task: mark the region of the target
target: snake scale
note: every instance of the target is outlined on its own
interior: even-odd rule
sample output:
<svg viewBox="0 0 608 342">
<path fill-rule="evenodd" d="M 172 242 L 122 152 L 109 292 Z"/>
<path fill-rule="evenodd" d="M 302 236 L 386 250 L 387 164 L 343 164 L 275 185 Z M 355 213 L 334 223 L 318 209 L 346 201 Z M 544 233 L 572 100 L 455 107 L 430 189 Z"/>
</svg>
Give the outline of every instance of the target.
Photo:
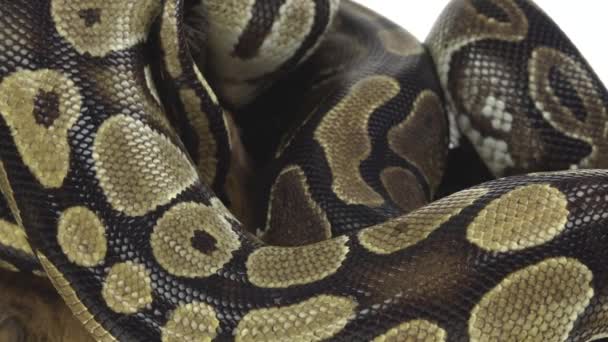
<svg viewBox="0 0 608 342">
<path fill-rule="evenodd" d="M 597 76 L 557 25 L 530 0 L 452 0 L 423 45 L 400 27 L 349 0 L 0 0 L 0 212 L 0 267 L 48 277 L 79 321 L 97 341 L 587 341 L 608 337 L 608 170 L 608 95 Z M 441 186 L 451 141 L 471 145 L 497 179 L 445 196 Z M 466 164 L 467 173 L 478 167 Z"/>
</svg>

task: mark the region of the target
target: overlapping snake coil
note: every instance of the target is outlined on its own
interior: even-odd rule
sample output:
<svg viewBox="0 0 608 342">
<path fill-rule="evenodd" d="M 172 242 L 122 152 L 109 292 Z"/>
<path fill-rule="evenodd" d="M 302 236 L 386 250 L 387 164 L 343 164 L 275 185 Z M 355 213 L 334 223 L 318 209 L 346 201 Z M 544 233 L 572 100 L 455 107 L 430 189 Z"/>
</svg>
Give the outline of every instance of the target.
<svg viewBox="0 0 608 342">
<path fill-rule="evenodd" d="M 608 336 L 608 96 L 604 86 L 571 42 L 542 10 L 529 0 L 453 0 L 444 11 L 424 45 L 390 21 L 348 0 L 0 0 L 0 217 L 0 268 L 46 276 L 96 341 L 588 341 Z M 448 149 L 451 138 L 475 149 L 493 176 L 508 176 L 445 196 L 449 189 L 461 189 L 444 175 L 448 155 L 468 173 L 484 173 L 482 166 L 458 160 Z"/>
</svg>

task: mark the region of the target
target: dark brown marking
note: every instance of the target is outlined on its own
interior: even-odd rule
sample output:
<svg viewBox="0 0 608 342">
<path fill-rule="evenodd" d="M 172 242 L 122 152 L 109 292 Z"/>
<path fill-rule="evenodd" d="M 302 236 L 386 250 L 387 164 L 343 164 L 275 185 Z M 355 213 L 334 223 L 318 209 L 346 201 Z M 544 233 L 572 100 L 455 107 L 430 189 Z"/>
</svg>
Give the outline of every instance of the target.
<svg viewBox="0 0 608 342">
<path fill-rule="evenodd" d="M 201 230 L 196 230 L 191 240 L 192 247 L 205 254 L 209 255 L 217 250 L 217 240 L 212 236 L 205 231 Z"/>
<path fill-rule="evenodd" d="M 414 174 L 408 170 L 396 167 L 389 167 L 381 172 L 381 180 L 386 190 L 389 194 L 392 200 L 402 209 L 404 213 L 408 213 L 426 204 L 428 200 L 425 191 Z"/>
<path fill-rule="evenodd" d="M 267 1 L 259 1 L 255 2 L 252 12 L 252 18 L 248 23 L 240 38 L 238 43 L 235 47 L 233 54 L 238 57 L 244 59 L 248 59 L 256 57 L 262 44 L 270 32 L 279 12 L 280 7 L 284 4 L 286 0 L 271 0 Z"/>
<path fill-rule="evenodd" d="M 279 176 L 272 190 L 271 208 L 265 240 L 272 245 L 291 246 L 305 245 L 328 239 L 331 235 L 330 225 L 324 212 L 314 201 L 309 194 L 304 173 L 300 168 L 293 168 Z"/>
<path fill-rule="evenodd" d="M 91 27 L 98 23 L 100 23 L 101 19 L 101 9 L 97 8 L 89 8 L 91 9 L 80 10 L 78 13 L 79 17 L 83 19 L 86 27 Z"/>
<path fill-rule="evenodd" d="M 53 125 L 54 121 L 60 116 L 59 103 L 59 97 L 56 93 L 52 92 L 47 92 L 43 90 L 39 90 L 38 94 L 35 96 L 34 103 L 34 107 L 33 114 L 37 123 L 44 126 L 48 128 Z"/>
<path fill-rule="evenodd" d="M 419 94 L 411 111 L 400 124 L 392 128 L 389 134 L 389 143 L 394 152 L 411 163 L 417 166 L 427 179 L 432 192 L 429 197 L 432 197 L 442 178 L 445 166 L 445 161 L 448 149 L 447 119 L 440 98 L 433 92 L 426 90 Z M 435 132 L 432 136 L 429 132 Z"/>
</svg>

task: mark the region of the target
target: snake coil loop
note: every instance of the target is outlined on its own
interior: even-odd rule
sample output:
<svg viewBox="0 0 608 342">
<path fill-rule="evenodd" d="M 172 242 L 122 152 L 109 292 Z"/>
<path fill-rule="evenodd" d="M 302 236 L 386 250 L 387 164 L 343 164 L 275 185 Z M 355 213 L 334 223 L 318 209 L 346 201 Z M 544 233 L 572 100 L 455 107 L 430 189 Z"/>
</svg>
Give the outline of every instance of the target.
<svg viewBox="0 0 608 342">
<path fill-rule="evenodd" d="M 386 19 L 349 0 L 81 0 L 0 1 L 0 268 L 48 277 L 80 323 L 96 341 L 566 341 L 589 341 L 608 336 L 608 178 L 608 93 L 586 61 L 555 23 L 529 0 L 451 0 L 424 44 Z M 453 168 L 454 151 L 449 151 L 450 138 L 476 150 L 484 165 L 465 164 L 467 171 L 506 177 L 468 188 L 443 176 Z"/>
</svg>

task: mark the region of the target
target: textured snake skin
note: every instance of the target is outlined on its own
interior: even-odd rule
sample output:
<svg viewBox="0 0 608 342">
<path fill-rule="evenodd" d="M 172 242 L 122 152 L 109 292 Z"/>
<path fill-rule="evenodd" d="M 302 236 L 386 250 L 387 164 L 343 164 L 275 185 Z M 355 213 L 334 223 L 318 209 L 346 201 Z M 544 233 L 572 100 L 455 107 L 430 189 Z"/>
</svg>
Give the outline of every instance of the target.
<svg viewBox="0 0 608 342">
<path fill-rule="evenodd" d="M 589 341 L 608 336 L 608 232 L 608 173 L 606 169 L 607 91 L 565 34 L 529 0 L 452 0 L 424 44 L 374 12 L 347 0 L 81 0 L 0 1 L 0 268 L 46 276 L 95 341 Z M 493 176 L 510 176 L 442 196 L 461 186 L 445 178 L 450 132 L 453 141 L 461 139 L 474 148 Z"/>
</svg>

